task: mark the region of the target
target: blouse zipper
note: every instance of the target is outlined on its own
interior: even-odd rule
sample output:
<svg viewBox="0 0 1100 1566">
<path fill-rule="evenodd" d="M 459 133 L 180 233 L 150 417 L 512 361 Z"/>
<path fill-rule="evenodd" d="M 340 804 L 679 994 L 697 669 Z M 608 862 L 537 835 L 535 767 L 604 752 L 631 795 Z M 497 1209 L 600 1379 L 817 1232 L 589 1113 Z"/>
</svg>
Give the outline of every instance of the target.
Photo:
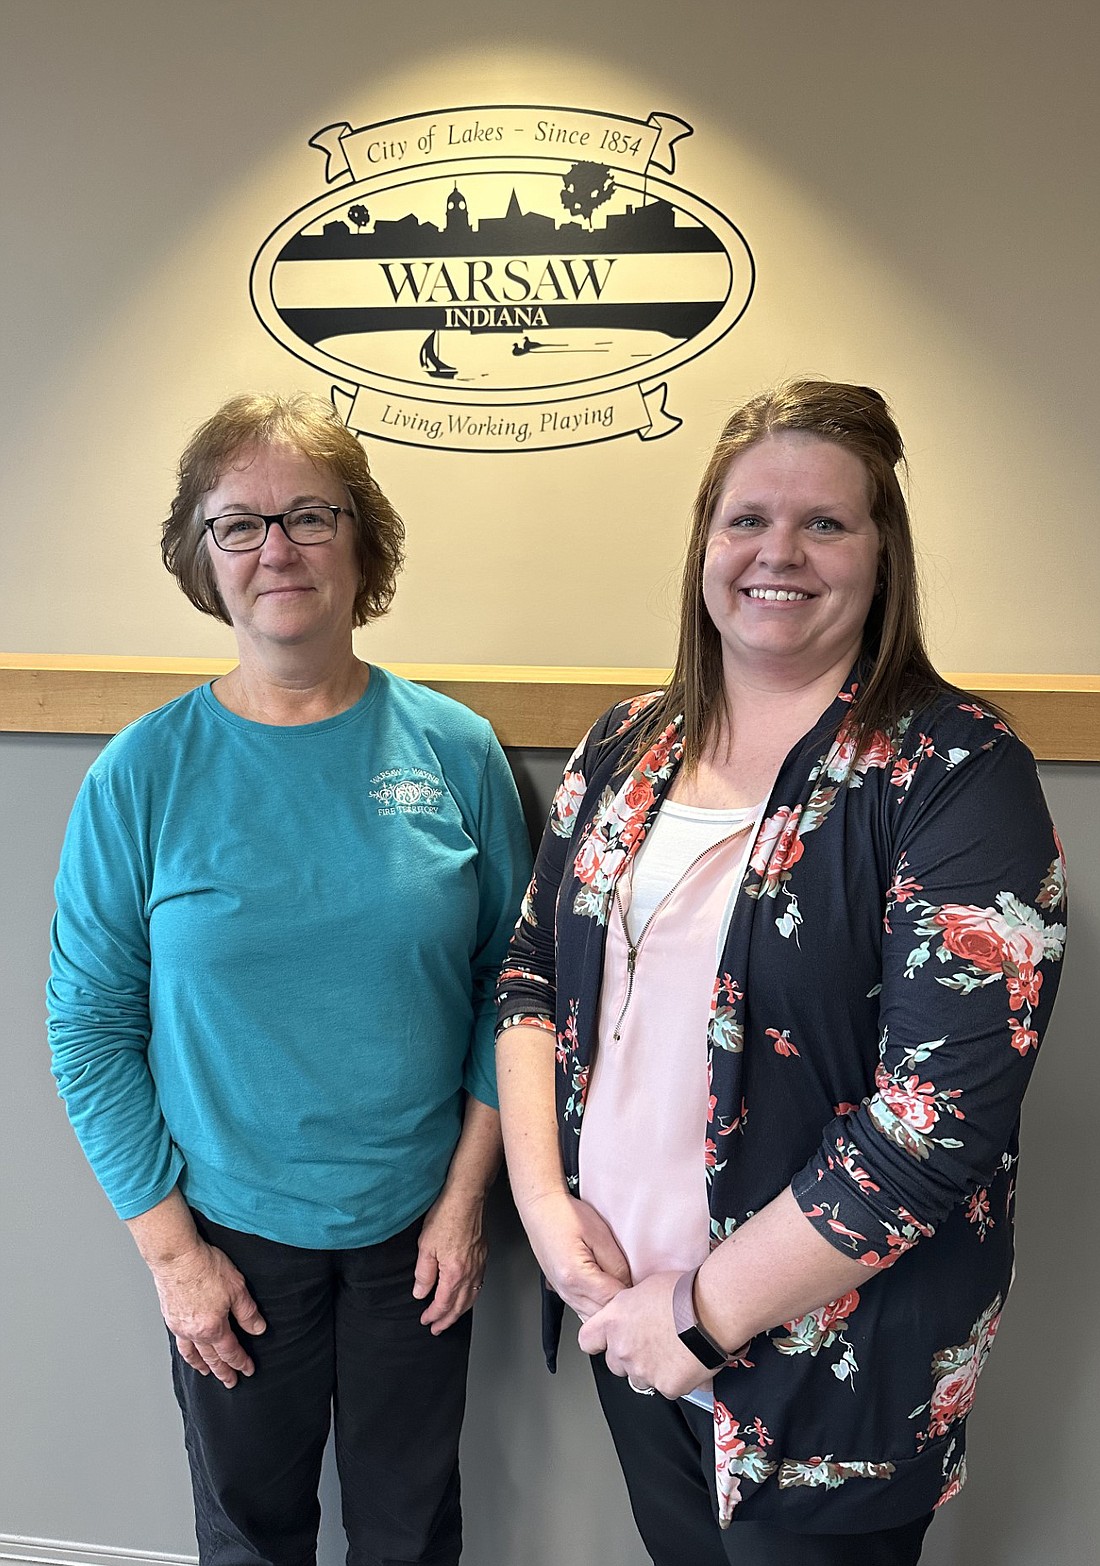
<svg viewBox="0 0 1100 1566">
<path fill-rule="evenodd" d="M 626 930 L 625 921 L 620 907 L 620 918 L 623 924 L 624 935 L 628 943 L 627 964 L 627 988 L 623 1004 L 615 1024 L 613 1035 L 613 1042 L 618 1042 L 620 1038 L 620 1028 L 625 1016 L 632 994 L 637 953 L 637 947 L 629 945 L 630 937 Z"/>
<path fill-rule="evenodd" d="M 650 914 L 636 941 L 632 941 L 618 893 L 618 883 L 615 888 L 614 900 L 627 946 L 627 986 L 623 1004 L 613 1030 L 613 1042 L 620 1041 L 620 1030 L 632 997 L 637 959 L 641 944 L 655 918 L 693 869 L 710 854 L 746 833 L 754 823 L 750 822 L 700 853 L 684 870 Z M 634 870 L 631 864 L 631 876 Z"/>
</svg>

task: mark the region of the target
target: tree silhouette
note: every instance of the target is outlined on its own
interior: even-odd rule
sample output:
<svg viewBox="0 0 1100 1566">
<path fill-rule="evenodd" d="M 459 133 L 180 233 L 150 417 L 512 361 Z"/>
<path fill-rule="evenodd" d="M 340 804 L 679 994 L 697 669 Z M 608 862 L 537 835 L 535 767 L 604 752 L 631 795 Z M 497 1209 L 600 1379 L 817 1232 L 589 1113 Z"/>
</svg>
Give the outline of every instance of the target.
<svg viewBox="0 0 1100 1566">
<path fill-rule="evenodd" d="M 560 196 L 562 204 L 572 216 L 585 218 L 591 228 L 592 216 L 596 208 L 608 201 L 616 188 L 609 169 L 605 166 L 591 161 L 578 161 L 563 177 L 563 189 Z"/>
<path fill-rule="evenodd" d="M 347 215 L 350 220 L 360 232 L 370 221 L 369 210 L 360 203 L 349 207 Z"/>
</svg>

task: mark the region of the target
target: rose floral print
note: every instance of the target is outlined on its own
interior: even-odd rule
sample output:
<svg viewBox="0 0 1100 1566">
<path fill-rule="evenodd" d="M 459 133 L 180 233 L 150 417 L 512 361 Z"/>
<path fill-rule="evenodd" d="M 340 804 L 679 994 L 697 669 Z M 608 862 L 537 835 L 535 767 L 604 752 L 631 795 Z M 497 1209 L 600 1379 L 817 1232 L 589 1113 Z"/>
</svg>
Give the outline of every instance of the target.
<svg viewBox="0 0 1100 1566">
<path fill-rule="evenodd" d="M 930 1402 L 915 1409 L 910 1417 L 915 1418 L 924 1413 L 928 1414 L 927 1429 L 917 1432 L 916 1441 L 918 1447 L 947 1434 L 952 1426 L 965 1418 L 973 1406 L 978 1380 L 996 1336 L 1001 1315 L 1001 1298 L 999 1294 L 976 1321 L 965 1343 L 939 1350 L 931 1358 L 931 1373 L 934 1383 Z"/>
<path fill-rule="evenodd" d="M 888 1073 L 882 1061 L 875 1069 L 875 1084 L 878 1091 L 868 1104 L 868 1114 L 883 1134 L 905 1151 L 918 1158 L 927 1158 L 935 1145 L 959 1149 L 965 1144 L 956 1137 L 936 1137 L 932 1134 L 945 1116 L 963 1120 L 963 1113 L 953 1101 L 961 1097 L 963 1090 L 956 1088 L 939 1091 L 931 1080 L 921 1080 L 921 1071 L 912 1069 L 923 1065 L 947 1039 L 926 1042 L 905 1052 Z M 880 1048 L 884 1057 L 888 1054 L 885 1035 Z"/>
<path fill-rule="evenodd" d="M 766 1449 L 774 1443 L 761 1419 L 756 1418 L 743 1430 L 724 1405 L 715 1398 L 715 1417 L 716 1481 L 721 1507 L 731 1510 L 740 1498 L 740 1480 L 743 1475 L 759 1483 L 775 1472 L 778 1463 L 766 1455 Z"/>
<path fill-rule="evenodd" d="M 566 771 L 554 798 L 551 814 L 551 828 L 557 835 L 567 838 L 571 836 L 578 808 L 584 793 L 584 776 L 579 772 Z"/>
<path fill-rule="evenodd" d="M 847 1462 L 815 1457 L 805 1461 L 785 1460 L 780 1465 L 778 1483 L 781 1489 L 796 1486 L 809 1486 L 833 1489 L 851 1479 L 889 1479 L 895 1472 L 894 1464 L 852 1461 Z"/>
<path fill-rule="evenodd" d="M 675 728 L 671 728 L 655 742 L 619 789 L 606 788 L 600 798 L 594 819 L 584 833 L 574 863 L 576 878 L 581 884 L 574 898 L 574 911 L 605 925 L 613 887 L 629 859 L 641 844 L 656 800 L 656 786 L 667 781 L 680 757 L 682 748 Z"/>
<path fill-rule="evenodd" d="M 738 1010 L 744 998 L 743 993 L 727 972 L 716 977 L 713 995 L 708 1037 L 711 1049 L 717 1048 L 736 1053 L 743 1049 L 744 1037 L 743 1025 L 739 1019 Z"/>
<path fill-rule="evenodd" d="M 925 938 L 909 953 L 907 976 L 912 977 L 918 968 L 928 962 L 934 949 L 941 964 L 957 960 L 962 966 L 947 976 L 937 975 L 937 982 L 967 994 L 975 989 L 1003 981 L 1007 992 L 1009 1041 L 1012 1048 L 1022 1055 L 1038 1047 L 1038 1032 L 1030 1025 L 1043 982 L 1042 962 L 1061 960 L 1065 937 L 1065 924 L 1045 922 L 1039 910 L 1043 907 L 1060 908 L 1065 898 L 1064 860 L 1057 840 L 1058 856 L 1052 862 L 1036 896 L 1036 908 L 1029 908 L 1009 891 L 998 892 L 995 907 L 949 904 L 938 907 L 919 901 L 914 894 L 923 889 L 915 882 L 901 883 L 893 899 L 922 912 L 915 931 Z"/>
<path fill-rule="evenodd" d="M 936 1510 L 959 1493 L 966 1481 L 966 1459 L 964 1453 L 956 1459 L 955 1452 L 956 1443 L 952 1439 L 947 1448 L 943 1459 L 944 1486 L 935 1503 Z"/>
<path fill-rule="evenodd" d="M 858 670 L 835 702 L 784 761 L 764 811 L 715 972 L 708 1027 L 698 1043 L 710 1080 L 705 1125 L 700 1126 L 700 1178 L 707 1182 L 712 1245 L 721 1244 L 786 1186 L 825 1241 L 866 1265 L 867 1285 L 752 1340 L 714 1381 L 716 1481 L 720 1520 L 761 1520 L 808 1532 L 855 1532 L 901 1525 L 955 1495 L 965 1479 L 966 1422 L 1012 1276 L 1012 1218 L 1021 1101 L 1054 1000 L 1065 944 L 1065 866 L 1029 753 L 1000 720 L 949 690 L 933 705 L 857 745 L 851 720 Z M 633 764 L 628 759 L 645 700 L 609 711 L 570 760 L 538 858 L 535 879 L 498 992 L 502 1026 L 539 1015 L 556 1034 L 558 1119 L 565 1179 L 576 1193 L 587 1081 L 595 1053 L 607 910 L 614 887 L 647 833 L 681 758 L 675 723 Z M 548 1296 L 546 1348 L 552 1363 L 563 1307 Z"/>
<path fill-rule="evenodd" d="M 782 1354 L 818 1353 L 839 1344 L 842 1352 L 832 1363 L 832 1370 L 837 1379 L 851 1383 L 859 1368 L 852 1345 L 845 1336 L 844 1324 L 860 1303 L 860 1292 L 853 1290 L 836 1300 L 810 1312 L 798 1320 L 784 1323 L 783 1335 L 772 1334 L 771 1344 Z"/>
</svg>

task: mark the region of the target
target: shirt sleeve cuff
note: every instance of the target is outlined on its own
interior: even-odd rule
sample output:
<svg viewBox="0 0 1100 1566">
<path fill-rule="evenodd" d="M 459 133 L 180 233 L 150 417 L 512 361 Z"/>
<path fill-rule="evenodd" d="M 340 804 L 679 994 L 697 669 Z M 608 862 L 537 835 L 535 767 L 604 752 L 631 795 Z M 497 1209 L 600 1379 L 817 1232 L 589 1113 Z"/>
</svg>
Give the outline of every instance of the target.
<svg viewBox="0 0 1100 1566">
<path fill-rule="evenodd" d="M 934 1227 L 914 1216 L 903 1206 L 879 1209 L 869 1197 L 880 1189 L 854 1155 L 855 1149 L 844 1149 L 842 1141 L 836 1153 L 823 1146 L 792 1181 L 790 1190 L 804 1215 L 833 1247 L 872 1270 L 889 1268 L 921 1239 L 933 1235 Z"/>
<path fill-rule="evenodd" d="M 506 1016 L 499 1021 L 496 1032 L 497 1040 L 508 1029 L 519 1026 L 537 1028 L 555 1035 L 556 1027 L 554 1019 L 549 1013 L 528 1013 L 520 1012 Z"/>
</svg>

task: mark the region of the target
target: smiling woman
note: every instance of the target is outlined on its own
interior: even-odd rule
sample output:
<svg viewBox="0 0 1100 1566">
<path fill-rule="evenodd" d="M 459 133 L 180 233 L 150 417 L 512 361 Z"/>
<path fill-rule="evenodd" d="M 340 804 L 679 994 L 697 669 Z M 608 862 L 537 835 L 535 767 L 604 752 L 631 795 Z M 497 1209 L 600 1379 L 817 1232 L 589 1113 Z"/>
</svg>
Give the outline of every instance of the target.
<svg viewBox="0 0 1100 1566">
<path fill-rule="evenodd" d="M 1065 869 L 1029 753 L 997 714 L 937 676 L 923 650 L 909 517 L 897 476 L 902 442 L 881 395 L 865 387 L 797 381 L 751 401 L 729 419 L 698 490 L 684 576 L 678 661 L 667 689 L 612 707 L 579 744 L 562 779 L 498 990 L 501 1095 L 512 1190 L 551 1291 L 546 1347 L 553 1358 L 566 1304 L 575 1310 L 644 1542 L 656 1566 L 913 1565 L 935 1508 L 962 1488 L 967 1417 L 1010 1282 L 1019 1107 L 1053 999 L 1064 945 Z"/>
<path fill-rule="evenodd" d="M 723 666 L 728 680 L 743 675 L 759 679 L 815 678 L 823 668 L 843 663 L 843 675 L 858 654 L 879 575 L 880 535 L 871 513 L 868 475 L 860 459 L 839 445 L 808 433 L 784 430 L 760 441 L 732 460 L 708 530 L 702 580 L 704 605 L 722 641 Z"/>
<path fill-rule="evenodd" d="M 299 679 L 311 664 L 324 671 L 346 664 L 361 573 L 354 529 L 340 526 L 341 516 L 355 520 L 348 492 L 338 475 L 321 467 L 291 446 L 245 447 L 206 496 L 204 525 L 214 586 L 237 635 L 241 664 L 217 693 L 227 704 L 259 674 L 261 681 L 288 660 Z M 297 514 L 302 519 L 293 527 L 288 520 Z M 273 512 L 279 516 L 274 524 L 265 519 Z"/>
<path fill-rule="evenodd" d="M 457 1460 L 473 1305 L 486 1263 L 481 1210 L 501 1154 L 491 1041 L 491 992 L 529 859 L 514 782 L 488 724 L 455 702 L 356 659 L 351 631 L 388 607 L 401 560 L 403 525 L 371 476 L 364 450 L 325 404 L 307 398 L 235 397 L 199 429 L 181 459 L 178 489 L 162 537 L 164 560 L 194 604 L 234 628 L 238 667 L 138 720 L 106 747 L 84 782 L 68 828 L 59 875 L 49 996 L 55 1077 L 89 1161 L 151 1270 L 172 1344 L 172 1371 L 192 1464 L 200 1560 L 224 1566 L 303 1561 L 315 1553 L 321 1456 L 333 1417 L 347 1529 L 354 1557 L 456 1563 L 462 1541 Z"/>
<path fill-rule="evenodd" d="M 289 722 L 303 722 L 305 691 L 312 689 L 311 709 L 323 717 L 332 705 L 365 689 L 364 670 L 352 653 L 351 630 L 383 614 L 391 603 L 403 557 L 404 526 L 371 474 L 363 448 L 324 404 L 304 397 L 287 400 L 247 395 L 231 399 L 196 432 L 181 459 L 179 486 L 162 533 L 162 556 L 184 592 L 200 610 L 234 627 L 242 664 L 219 684 L 218 697 L 226 706 L 262 699 L 268 713 L 285 680 L 289 682 Z M 313 499 L 332 511 L 334 526 L 311 553 L 316 537 L 286 523 L 264 525 L 259 550 L 241 550 L 240 524 L 215 526 L 227 514 L 281 515 Z M 283 674 L 278 635 L 268 636 L 280 626 L 296 650 Z"/>
</svg>

